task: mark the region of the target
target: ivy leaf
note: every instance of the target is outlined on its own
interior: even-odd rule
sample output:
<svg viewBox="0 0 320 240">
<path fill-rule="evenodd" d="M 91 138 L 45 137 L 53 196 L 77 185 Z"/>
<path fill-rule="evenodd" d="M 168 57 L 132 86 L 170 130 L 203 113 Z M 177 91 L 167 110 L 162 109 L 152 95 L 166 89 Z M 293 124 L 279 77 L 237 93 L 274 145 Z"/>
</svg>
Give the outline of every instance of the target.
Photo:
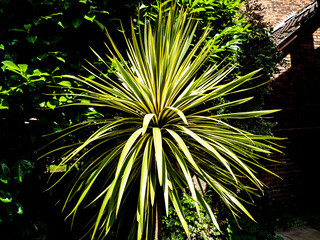
<svg viewBox="0 0 320 240">
<path fill-rule="evenodd" d="M 18 68 L 19 67 L 21 71 L 25 73 L 27 71 L 28 67 L 28 65 L 26 64 L 18 64 Z"/>
<path fill-rule="evenodd" d="M 25 24 L 24 27 L 26 30 L 28 34 L 32 25 L 30 24 Z"/>
<path fill-rule="evenodd" d="M 93 22 L 96 16 L 97 15 L 92 15 L 94 16 L 90 17 L 86 15 L 85 14 L 84 19 L 85 19 L 89 21 Z"/>
<path fill-rule="evenodd" d="M 197 9 L 193 9 L 190 13 L 195 13 L 203 11 L 207 11 L 206 10 L 205 8 L 195 8 Z"/>
<path fill-rule="evenodd" d="M 50 103 L 50 101 L 47 101 L 46 104 L 46 106 L 52 109 L 55 109 L 56 106 Z"/>
<path fill-rule="evenodd" d="M 44 108 L 46 105 L 46 103 L 45 102 L 41 102 L 39 105 L 40 108 Z"/>
<path fill-rule="evenodd" d="M 28 35 L 26 38 L 28 42 L 32 43 L 33 45 L 37 39 L 37 36 Z"/>
<path fill-rule="evenodd" d="M 28 75 L 28 77 L 43 76 L 48 76 L 51 75 L 45 72 L 42 72 L 38 69 L 35 69 L 31 75 Z"/>
<path fill-rule="evenodd" d="M 9 177 L 10 170 L 6 164 L 5 163 L 1 163 L 0 166 L 0 181 L 4 183 L 5 184 L 7 184 L 9 180 L 10 176 Z"/>
<path fill-rule="evenodd" d="M 23 206 L 21 204 L 17 203 L 14 204 L 17 206 L 17 212 L 16 213 L 20 215 L 23 214 Z"/>
<path fill-rule="evenodd" d="M 57 57 L 55 58 L 64 63 L 65 63 L 65 59 L 61 57 Z"/>
<path fill-rule="evenodd" d="M 4 198 L 0 197 L 0 200 L 4 203 L 8 203 L 12 202 L 12 197 L 8 198 L 9 197 Z"/>
<path fill-rule="evenodd" d="M 60 85 L 66 87 L 71 87 L 71 82 L 69 81 L 62 81 L 58 83 Z"/>
<path fill-rule="evenodd" d="M 8 70 L 18 72 L 18 73 L 20 72 L 20 68 L 15 64 L 13 62 L 6 60 L 8 61 L 3 61 L 2 64 L 6 66 Z"/>
<path fill-rule="evenodd" d="M 47 20 L 51 19 L 56 16 L 60 15 L 64 15 L 63 14 L 62 12 L 57 12 L 59 13 L 55 13 L 45 16 L 41 16 L 41 18 Z"/>
<path fill-rule="evenodd" d="M 33 167 L 32 163 L 30 161 L 23 159 L 18 161 L 15 167 L 16 172 L 14 177 L 17 182 L 20 183 L 22 182 L 26 174 L 30 173 Z"/>
<path fill-rule="evenodd" d="M 88 99 L 81 99 L 80 102 L 83 103 L 90 103 L 92 102 Z"/>
<path fill-rule="evenodd" d="M 73 19 L 72 22 L 73 25 L 76 29 L 82 24 L 83 20 L 82 18 L 75 18 L 77 19 Z"/>
<path fill-rule="evenodd" d="M 1 190 L 0 191 L 0 201 L 2 201 L 4 203 L 8 203 L 12 202 L 12 197 L 10 193 L 9 192 L 5 192 Z"/>
<path fill-rule="evenodd" d="M 61 96 L 59 99 L 60 104 L 61 103 L 69 101 L 68 100 L 65 96 Z"/>
<path fill-rule="evenodd" d="M 139 10 L 143 9 L 148 7 L 142 3 L 143 4 L 141 4 L 139 9 L 141 9 Z"/>
<path fill-rule="evenodd" d="M 3 109 L 9 109 L 9 105 L 4 99 L 0 99 L 0 110 Z M 4 92 L 3 90 L 2 92 Z"/>
<path fill-rule="evenodd" d="M 0 50 L 4 50 L 5 49 L 3 44 L 0 44 Z"/>
<path fill-rule="evenodd" d="M 56 23 L 64 29 L 65 28 L 61 21 L 59 21 Z"/>
<path fill-rule="evenodd" d="M 42 18 L 38 18 L 40 19 L 33 20 L 34 25 L 36 26 L 40 24 L 42 20 Z"/>
<path fill-rule="evenodd" d="M 194 7 L 198 4 L 199 0 L 194 0 L 194 2 L 193 2 L 191 7 L 193 8 Z M 191 5 L 191 2 L 190 3 Z"/>
</svg>

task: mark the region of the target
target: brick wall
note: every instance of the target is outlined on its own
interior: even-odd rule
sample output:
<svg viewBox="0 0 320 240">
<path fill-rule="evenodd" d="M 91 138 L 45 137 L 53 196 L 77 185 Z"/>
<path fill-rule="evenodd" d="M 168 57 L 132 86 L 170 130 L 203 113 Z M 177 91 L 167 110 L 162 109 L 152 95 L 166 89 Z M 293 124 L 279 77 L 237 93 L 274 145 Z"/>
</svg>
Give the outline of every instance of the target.
<svg viewBox="0 0 320 240">
<path fill-rule="evenodd" d="M 298 12 L 302 9 L 309 5 L 311 3 L 315 1 L 313 0 L 260 0 L 257 2 L 261 3 L 265 10 L 264 9 L 264 14 L 266 22 L 268 22 L 273 26 L 274 26 L 281 21 L 286 17 L 293 12 Z"/>
<path fill-rule="evenodd" d="M 285 155 L 280 154 L 274 157 L 281 161 L 281 164 L 272 164 L 267 167 L 283 178 L 283 180 L 267 175 L 263 176 L 264 182 L 268 185 L 271 195 L 277 202 L 282 207 L 293 209 L 302 209 L 319 208 L 317 198 L 319 186 L 318 187 L 319 180 L 320 158 L 318 152 L 318 140 L 320 132 L 320 120 L 319 116 L 320 108 L 320 18 L 313 21 L 307 28 L 299 32 L 298 37 L 289 45 L 284 50 L 286 54 L 286 58 L 289 62 L 287 66 L 282 70 L 273 83 L 273 91 L 268 103 L 268 107 L 272 108 L 283 109 L 280 113 L 276 114 L 276 121 L 279 123 L 274 131 L 275 136 L 287 137 L 287 140 L 283 142 Z M 280 22 L 293 11 L 298 12 L 314 1 L 312 0 L 298 0 L 294 1 L 284 0 L 263 0 L 259 1 L 265 7 L 265 19 L 273 26 Z"/>
</svg>

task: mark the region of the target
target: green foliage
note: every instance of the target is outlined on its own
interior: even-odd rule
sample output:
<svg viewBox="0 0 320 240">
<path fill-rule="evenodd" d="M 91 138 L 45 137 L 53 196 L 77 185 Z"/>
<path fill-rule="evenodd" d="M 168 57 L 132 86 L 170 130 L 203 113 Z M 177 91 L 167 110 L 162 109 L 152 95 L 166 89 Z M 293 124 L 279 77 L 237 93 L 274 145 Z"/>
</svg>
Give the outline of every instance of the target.
<svg viewBox="0 0 320 240">
<path fill-rule="evenodd" d="M 320 218 L 319 213 L 317 216 L 317 213 L 311 213 L 305 214 L 305 212 L 302 213 L 304 214 L 290 213 L 291 214 L 288 213 L 284 215 L 281 216 L 280 214 L 276 220 L 276 222 L 277 228 L 286 229 L 295 227 L 299 227 L 307 225 L 311 225 L 315 223 L 313 222 L 319 222 Z"/>
<path fill-rule="evenodd" d="M 220 219 L 221 231 L 218 231 L 212 223 L 209 217 L 203 209 L 200 209 L 200 218 L 199 218 L 193 201 L 184 194 L 183 193 L 181 202 L 189 226 L 191 239 L 198 240 L 198 239 L 211 240 L 282 240 L 282 238 L 275 236 L 274 229 L 269 226 L 275 224 L 277 228 L 281 225 L 269 221 L 265 216 L 262 216 L 263 212 L 259 212 L 257 218 L 264 220 L 263 224 L 254 222 L 246 218 L 233 219 L 228 211 L 225 207 L 221 207 L 211 199 L 213 196 L 210 189 L 206 194 L 208 198 L 208 202 L 215 208 L 215 215 L 219 216 Z M 163 217 L 162 240 L 182 240 L 186 239 L 184 232 L 177 215 L 172 206 L 169 210 L 169 215 Z"/>
<path fill-rule="evenodd" d="M 189 16 L 198 20 L 198 28 L 194 36 L 200 37 L 204 29 L 209 26 L 212 28 L 203 44 L 204 45 L 212 39 L 219 40 L 219 45 L 217 42 L 217 50 L 210 56 L 210 60 L 205 64 L 204 69 L 211 61 L 220 60 L 227 58 L 229 61 L 238 55 L 241 51 L 241 46 L 251 31 L 245 17 L 240 14 L 240 10 L 243 4 L 242 1 L 226 0 L 227 1 L 215 0 L 208 1 L 200 0 L 201 1 L 195 0 L 190 1 L 185 0 L 176 1 L 178 5 L 184 8 L 187 8 Z M 144 17 L 149 17 L 154 20 L 155 20 L 162 1 L 147 1 L 143 3 L 143 7 L 140 14 Z M 151 3 L 155 2 L 155 4 Z"/>
<path fill-rule="evenodd" d="M 23 201 L 19 192 L 19 189 L 21 189 L 21 185 L 26 175 L 30 173 L 33 167 L 30 161 L 23 159 L 16 162 L 10 169 L 5 161 L 1 160 L 0 163 L 0 202 L 1 200 L 0 209 L 0 223 L 4 224 L 5 223 L 12 223 L 17 216 L 24 213 L 24 207 L 21 201 Z"/>
<path fill-rule="evenodd" d="M 24 104 L 27 104 L 34 108 L 47 106 L 53 109 L 56 104 L 54 100 L 49 100 L 41 94 L 48 91 L 45 86 L 49 84 L 56 84 L 52 76 L 60 75 L 66 73 L 78 73 L 83 57 L 87 55 L 89 45 L 94 44 L 90 36 L 94 36 L 102 42 L 104 35 L 103 31 L 104 27 L 100 22 L 109 22 L 109 13 L 106 9 L 108 1 L 37 1 L 39 0 L 27 1 L 15 0 L 0 2 L 0 8 L 1 12 L 0 23 L 7 27 L 0 30 L 1 44 L 0 60 L 2 58 L 3 70 L 8 69 L 0 75 L 2 80 L 0 86 L 1 86 L 0 99 L 2 109 L 10 109 L 10 105 L 17 105 L 24 110 L 28 107 Z M 28 101 L 17 101 L 21 95 L 24 99 L 24 95 L 30 95 Z M 9 111 L 1 113 L 6 115 Z"/>
<path fill-rule="evenodd" d="M 36 188 L 44 187 L 39 182 L 46 182 L 44 174 L 46 170 L 46 162 L 36 164 L 32 174 L 39 175 L 32 178 L 35 182 L 23 182 L 25 163 L 19 159 L 27 159 L 33 164 L 37 157 L 37 149 L 46 144 L 47 138 L 42 136 L 47 133 L 58 131 L 75 123 L 103 115 L 94 108 L 89 109 L 80 106 L 74 109 L 62 109 L 58 106 L 75 101 L 68 96 L 52 96 L 47 94 L 62 92 L 71 92 L 68 88 L 60 90 L 48 88 L 48 85 L 62 84 L 66 85 L 73 84 L 64 82 L 59 76 L 68 73 L 78 74 L 82 72 L 81 64 L 90 51 L 89 46 L 102 47 L 105 36 L 103 23 L 108 25 L 116 33 L 121 26 L 115 17 L 124 18 L 120 15 L 128 16 L 127 12 L 132 11 L 129 7 L 120 9 L 108 0 L 100 1 L 20 0 L 0 1 L 0 57 L 0 136 L 2 140 L 0 147 L 1 155 L 0 162 L 6 161 L 1 170 L 1 198 L 11 208 L 1 208 L 1 219 L 0 228 L 12 229 L 5 237 L 16 239 L 36 239 L 46 232 L 47 226 L 38 210 L 31 211 L 33 204 L 24 205 L 22 200 L 17 200 L 17 196 L 27 202 L 33 198 L 33 193 L 37 192 Z M 8 181 L 4 177 L 6 169 L 10 169 L 11 182 L 4 186 L 3 182 Z M 22 204 L 24 215 L 17 214 L 19 207 L 15 204 Z M 23 183 L 17 184 L 15 178 L 20 179 Z M 47 159 L 49 165 L 49 160 L 54 163 L 54 159 Z M 14 171 L 18 171 L 21 175 L 16 175 Z M 79 96 L 76 101 L 82 102 Z M 35 206 L 38 201 L 32 201 Z M 6 221 L 11 217 L 11 221 Z"/>
<path fill-rule="evenodd" d="M 184 214 L 190 230 L 190 239 L 195 240 L 201 239 L 206 240 L 213 240 L 211 239 L 219 240 L 223 240 L 223 233 L 218 230 L 214 225 L 204 209 L 200 207 L 200 218 L 198 215 L 196 207 L 193 200 L 185 194 L 182 195 L 181 203 Z M 163 216 L 162 223 L 163 223 L 162 232 L 162 240 L 182 240 L 187 239 L 185 235 L 184 230 L 181 225 L 177 214 L 173 207 L 170 207 L 168 216 Z M 210 195 L 208 195 L 208 201 L 211 205 L 210 199 Z"/>
<path fill-rule="evenodd" d="M 227 231 L 226 235 L 228 240 L 280 240 L 275 236 L 274 232 L 270 232 L 265 229 L 264 229 L 257 223 L 252 222 L 248 219 L 240 219 L 238 223 L 233 219 L 227 219 L 227 224 L 228 226 L 226 231 Z"/>
</svg>

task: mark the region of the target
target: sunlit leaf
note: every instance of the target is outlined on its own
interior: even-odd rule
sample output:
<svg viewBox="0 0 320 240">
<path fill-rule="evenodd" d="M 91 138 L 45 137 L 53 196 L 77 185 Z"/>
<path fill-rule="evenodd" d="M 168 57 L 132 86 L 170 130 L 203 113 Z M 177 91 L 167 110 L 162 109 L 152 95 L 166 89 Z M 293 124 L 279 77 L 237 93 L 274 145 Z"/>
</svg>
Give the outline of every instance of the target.
<svg viewBox="0 0 320 240">
<path fill-rule="evenodd" d="M 19 67 L 21 71 L 25 73 L 27 71 L 28 67 L 28 65 L 26 64 L 18 64 L 18 68 Z"/>
<path fill-rule="evenodd" d="M 85 15 L 84 18 L 85 19 L 91 22 L 93 22 L 95 19 L 96 15 L 94 15 L 91 17 L 90 17 L 87 15 Z"/>
<path fill-rule="evenodd" d="M 20 69 L 18 66 L 11 61 L 5 60 L 7 61 L 3 61 L 2 64 L 3 64 L 10 70 L 15 70 L 19 71 Z"/>
<path fill-rule="evenodd" d="M 70 81 L 67 81 L 65 80 L 58 83 L 58 84 L 65 87 L 71 87 L 72 86 Z"/>
</svg>

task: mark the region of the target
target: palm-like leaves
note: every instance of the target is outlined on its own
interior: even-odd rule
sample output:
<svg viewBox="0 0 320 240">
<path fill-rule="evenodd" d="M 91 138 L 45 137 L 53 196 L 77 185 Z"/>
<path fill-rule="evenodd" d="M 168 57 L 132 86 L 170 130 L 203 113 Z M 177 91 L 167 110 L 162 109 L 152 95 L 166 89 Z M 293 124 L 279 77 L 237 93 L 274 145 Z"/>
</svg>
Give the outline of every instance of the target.
<svg viewBox="0 0 320 240">
<path fill-rule="evenodd" d="M 70 214 L 75 214 L 78 208 L 88 201 L 98 205 L 98 211 L 91 228 L 92 238 L 100 231 L 100 236 L 105 236 L 115 222 L 134 184 L 138 186 L 139 190 L 136 195 L 136 229 L 137 239 L 152 238 L 155 201 L 163 200 L 166 212 L 170 203 L 173 205 L 187 234 L 189 233 L 180 203 L 178 191 L 188 191 L 198 210 L 200 206 L 208 213 L 215 225 L 220 228 L 210 207 L 203 196 L 194 186 L 192 176 L 203 180 L 211 186 L 233 213 L 243 212 L 252 218 L 235 193 L 229 189 L 233 186 L 252 194 L 253 190 L 241 183 L 243 176 L 250 180 L 256 187 L 261 188 L 262 184 L 257 178 L 252 167 L 262 167 L 258 160 L 275 149 L 269 141 L 276 137 L 254 135 L 231 126 L 224 119 L 258 117 L 275 112 L 274 110 L 211 115 L 207 113 L 247 102 L 251 97 L 213 106 L 207 103 L 233 92 L 235 88 L 248 81 L 257 73 L 255 72 L 228 82 L 222 82 L 232 70 L 232 65 L 219 70 L 219 65 L 214 64 L 204 71 L 202 67 L 216 48 L 214 40 L 204 43 L 210 29 L 205 29 L 202 35 L 195 44 L 193 39 L 197 24 L 195 20 L 188 18 L 186 12 L 173 7 L 167 12 L 160 11 L 154 28 L 146 21 L 143 28 L 136 34 L 133 26 L 131 39 L 126 38 L 128 58 L 124 58 L 108 34 L 111 45 L 109 59 L 115 67 L 117 79 L 113 80 L 100 72 L 94 80 L 83 77 L 68 76 L 88 87 L 79 90 L 79 95 L 87 97 L 91 102 L 82 104 L 112 108 L 125 113 L 122 117 L 84 122 L 69 128 L 62 137 L 95 124 L 101 126 L 83 142 L 65 147 L 69 149 L 62 158 L 61 165 L 77 159 L 72 166 L 76 166 L 78 162 L 88 156 L 86 167 L 74 181 L 66 203 L 76 196 L 76 202 Z M 100 192 L 92 191 L 95 185 L 100 186 Z M 92 199 L 88 199 L 91 192 L 97 195 Z"/>
</svg>

